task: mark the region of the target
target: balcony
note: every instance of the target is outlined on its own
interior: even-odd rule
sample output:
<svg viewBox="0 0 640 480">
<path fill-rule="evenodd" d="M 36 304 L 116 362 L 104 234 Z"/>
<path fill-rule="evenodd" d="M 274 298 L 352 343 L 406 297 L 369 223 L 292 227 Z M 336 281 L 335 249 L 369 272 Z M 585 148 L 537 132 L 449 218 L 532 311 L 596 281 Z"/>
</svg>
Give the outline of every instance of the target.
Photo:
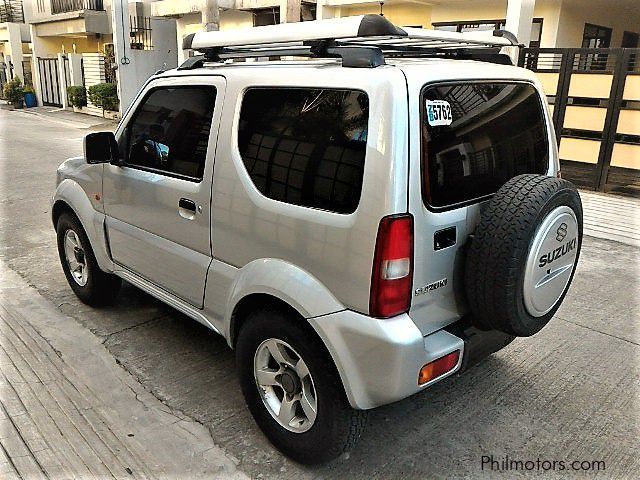
<svg viewBox="0 0 640 480">
<path fill-rule="evenodd" d="M 51 13 L 56 14 L 79 11 L 85 10 L 94 11 L 104 11 L 103 0 L 51 0 Z"/>
<path fill-rule="evenodd" d="M 0 0 L 0 23 L 8 22 L 11 23 L 24 23 L 23 5 L 21 0 Z"/>
<path fill-rule="evenodd" d="M 37 7 L 33 9 L 29 24 L 35 28 L 36 37 L 48 37 L 78 35 L 112 34 L 111 21 L 104 7 L 103 0 L 51 0 L 47 2 L 43 0 L 38 0 Z"/>
</svg>

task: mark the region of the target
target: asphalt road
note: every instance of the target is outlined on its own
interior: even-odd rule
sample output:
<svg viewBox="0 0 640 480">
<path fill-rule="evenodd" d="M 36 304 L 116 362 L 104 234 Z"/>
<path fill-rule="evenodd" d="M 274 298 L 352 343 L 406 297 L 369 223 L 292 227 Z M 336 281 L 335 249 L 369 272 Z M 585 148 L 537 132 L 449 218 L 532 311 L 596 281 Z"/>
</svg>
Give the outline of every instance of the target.
<svg viewBox="0 0 640 480">
<path fill-rule="evenodd" d="M 586 473 L 573 471 L 570 461 L 605 462 L 601 478 L 636 478 L 640 467 L 640 311 L 639 248 L 586 236 L 581 261 L 571 290 L 558 314 L 540 334 L 528 339 L 520 339 L 462 375 L 455 376 L 412 398 L 372 411 L 367 431 L 354 452 L 320 468 L 303 468 L 280 455 L 261 434 L 246 409 L 237 382 L 233 353 L 220 337 L 131 286 L 125 284 L 116 306 L 95 310 L 80 303 L 68 287 L 58 261 L 54 233 L 50 221 L 49 200 L 54 188 L 56 167 L 64 158 L 81 153 L 84 131 L 27 114 L 0 110 L 0 257 L 61 310 L 99 337 L 117 361 L 149 391 L 170 406 L 207 426 L 216 444 L 238 459 L 238 468 L 254 478 L 455 478 L 539 476 L 539 471 L 512 471 L 501 474 L 482 465 L 483 456 L 538 462 L 546 477 L 571 478 Z M 556 470 L 545 469 L 555 460 Z M 564 461 L 566 470 L 561 471 L 559 461 Z"/>
</svg>

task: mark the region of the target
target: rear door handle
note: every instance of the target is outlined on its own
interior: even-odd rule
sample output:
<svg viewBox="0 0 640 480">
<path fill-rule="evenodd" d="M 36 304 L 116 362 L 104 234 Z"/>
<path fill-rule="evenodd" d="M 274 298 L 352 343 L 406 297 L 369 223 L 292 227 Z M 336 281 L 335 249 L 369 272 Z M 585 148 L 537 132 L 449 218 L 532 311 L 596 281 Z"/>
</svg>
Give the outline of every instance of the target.
<svg viewBox="0 0 640 480">
<path fill-rule="evenodd" d="M 456 244 L 457 238 L 457 230 L 455 226 L 436 231 L 434 237 L 434 249 L 435 251 L 447 248 Z"/>
<path fill-rule="evenodd" d="M 180 198 L 179 203 L 179 207 L 182 209 L 188 210 L 193 212 L 194 214 L 196 211 L 196 205 L 194 201 L 184 198 Z"/>
</svg>

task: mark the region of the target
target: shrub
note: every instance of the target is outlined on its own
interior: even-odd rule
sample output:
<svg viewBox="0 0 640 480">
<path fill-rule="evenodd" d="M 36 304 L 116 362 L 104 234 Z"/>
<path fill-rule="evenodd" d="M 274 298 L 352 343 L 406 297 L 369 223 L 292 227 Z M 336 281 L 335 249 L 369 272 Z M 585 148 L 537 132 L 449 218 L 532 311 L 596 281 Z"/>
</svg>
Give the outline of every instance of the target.
<svg viewBox="0 0 640 480">
<path fill-rule="evenodd" d="M 29 94 L 35 94 L 35 91 L 31 85 L 25 85 L 24 90 L 23 88 L 23 93 L 24 95 Z"/>
<path fill-rule="evenodd" d="M 67 89 L 68 101 L 71 106 L 76 107 L 83 107 L 87 105 L 87 92 L 85 86 L 68 86 Z"/>
<path fill-rule="evenodd" d="M 17 76 L 11 80 L 5 83 L 3 89 L 3 93 L 6 100 L 14 106 L 18 106 L 22 104 L 24 100 L 24 95 L 23 91 L 22 82 L 20 78 Z"/>
<path fill-rule="evenodd" d="M 87 92 L 89 101 L 95 105 L 102 108 L 104 117 L 104 110 L 117 110 L 119 101 L 117 94 L 117 88 L 115 84 L 111 83 L 101 83 L 89 87 Z"/>
</svg>

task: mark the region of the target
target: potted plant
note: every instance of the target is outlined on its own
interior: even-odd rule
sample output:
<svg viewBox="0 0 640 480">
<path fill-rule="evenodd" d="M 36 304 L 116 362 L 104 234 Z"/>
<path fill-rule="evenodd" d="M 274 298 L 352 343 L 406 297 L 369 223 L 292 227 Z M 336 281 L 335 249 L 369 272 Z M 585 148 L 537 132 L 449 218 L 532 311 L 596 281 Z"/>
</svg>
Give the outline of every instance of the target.
<svg viewBox="0 0 640 480">
<path fill-rule="evenodd" d="M 23 108 L 24 100 L 23 88 L 21 79 L 17 75 L 13 79 L 5 83 L 3 90 L 4 96 L 7 101 L 17 109 Z"/>
<path fill-rule="evenodd" d="M 89 101 L 94 105 L 102 108 L 103 118 L 105 115 L 105 111 L 117 111 L 118 109 L 119 100 L 117 94 L 117 86 L 112 83 L 101 83 L 89 87 L 87 92 Z"/>
<path fill-rule="evenodd" d="M 30 108 L 37 106 L 37 101 L 34 89 L 31 85 L 26 85 L 23 90 L 24 98 L 25 107 Z"/>
<path fill-rule="evenodd" d="M 74 112 L 80 112 L 83 107 L 87 105 L 87 92 L 85 86 L 67 86 L 68 103 L 73 107 Z"/>
</svg>

